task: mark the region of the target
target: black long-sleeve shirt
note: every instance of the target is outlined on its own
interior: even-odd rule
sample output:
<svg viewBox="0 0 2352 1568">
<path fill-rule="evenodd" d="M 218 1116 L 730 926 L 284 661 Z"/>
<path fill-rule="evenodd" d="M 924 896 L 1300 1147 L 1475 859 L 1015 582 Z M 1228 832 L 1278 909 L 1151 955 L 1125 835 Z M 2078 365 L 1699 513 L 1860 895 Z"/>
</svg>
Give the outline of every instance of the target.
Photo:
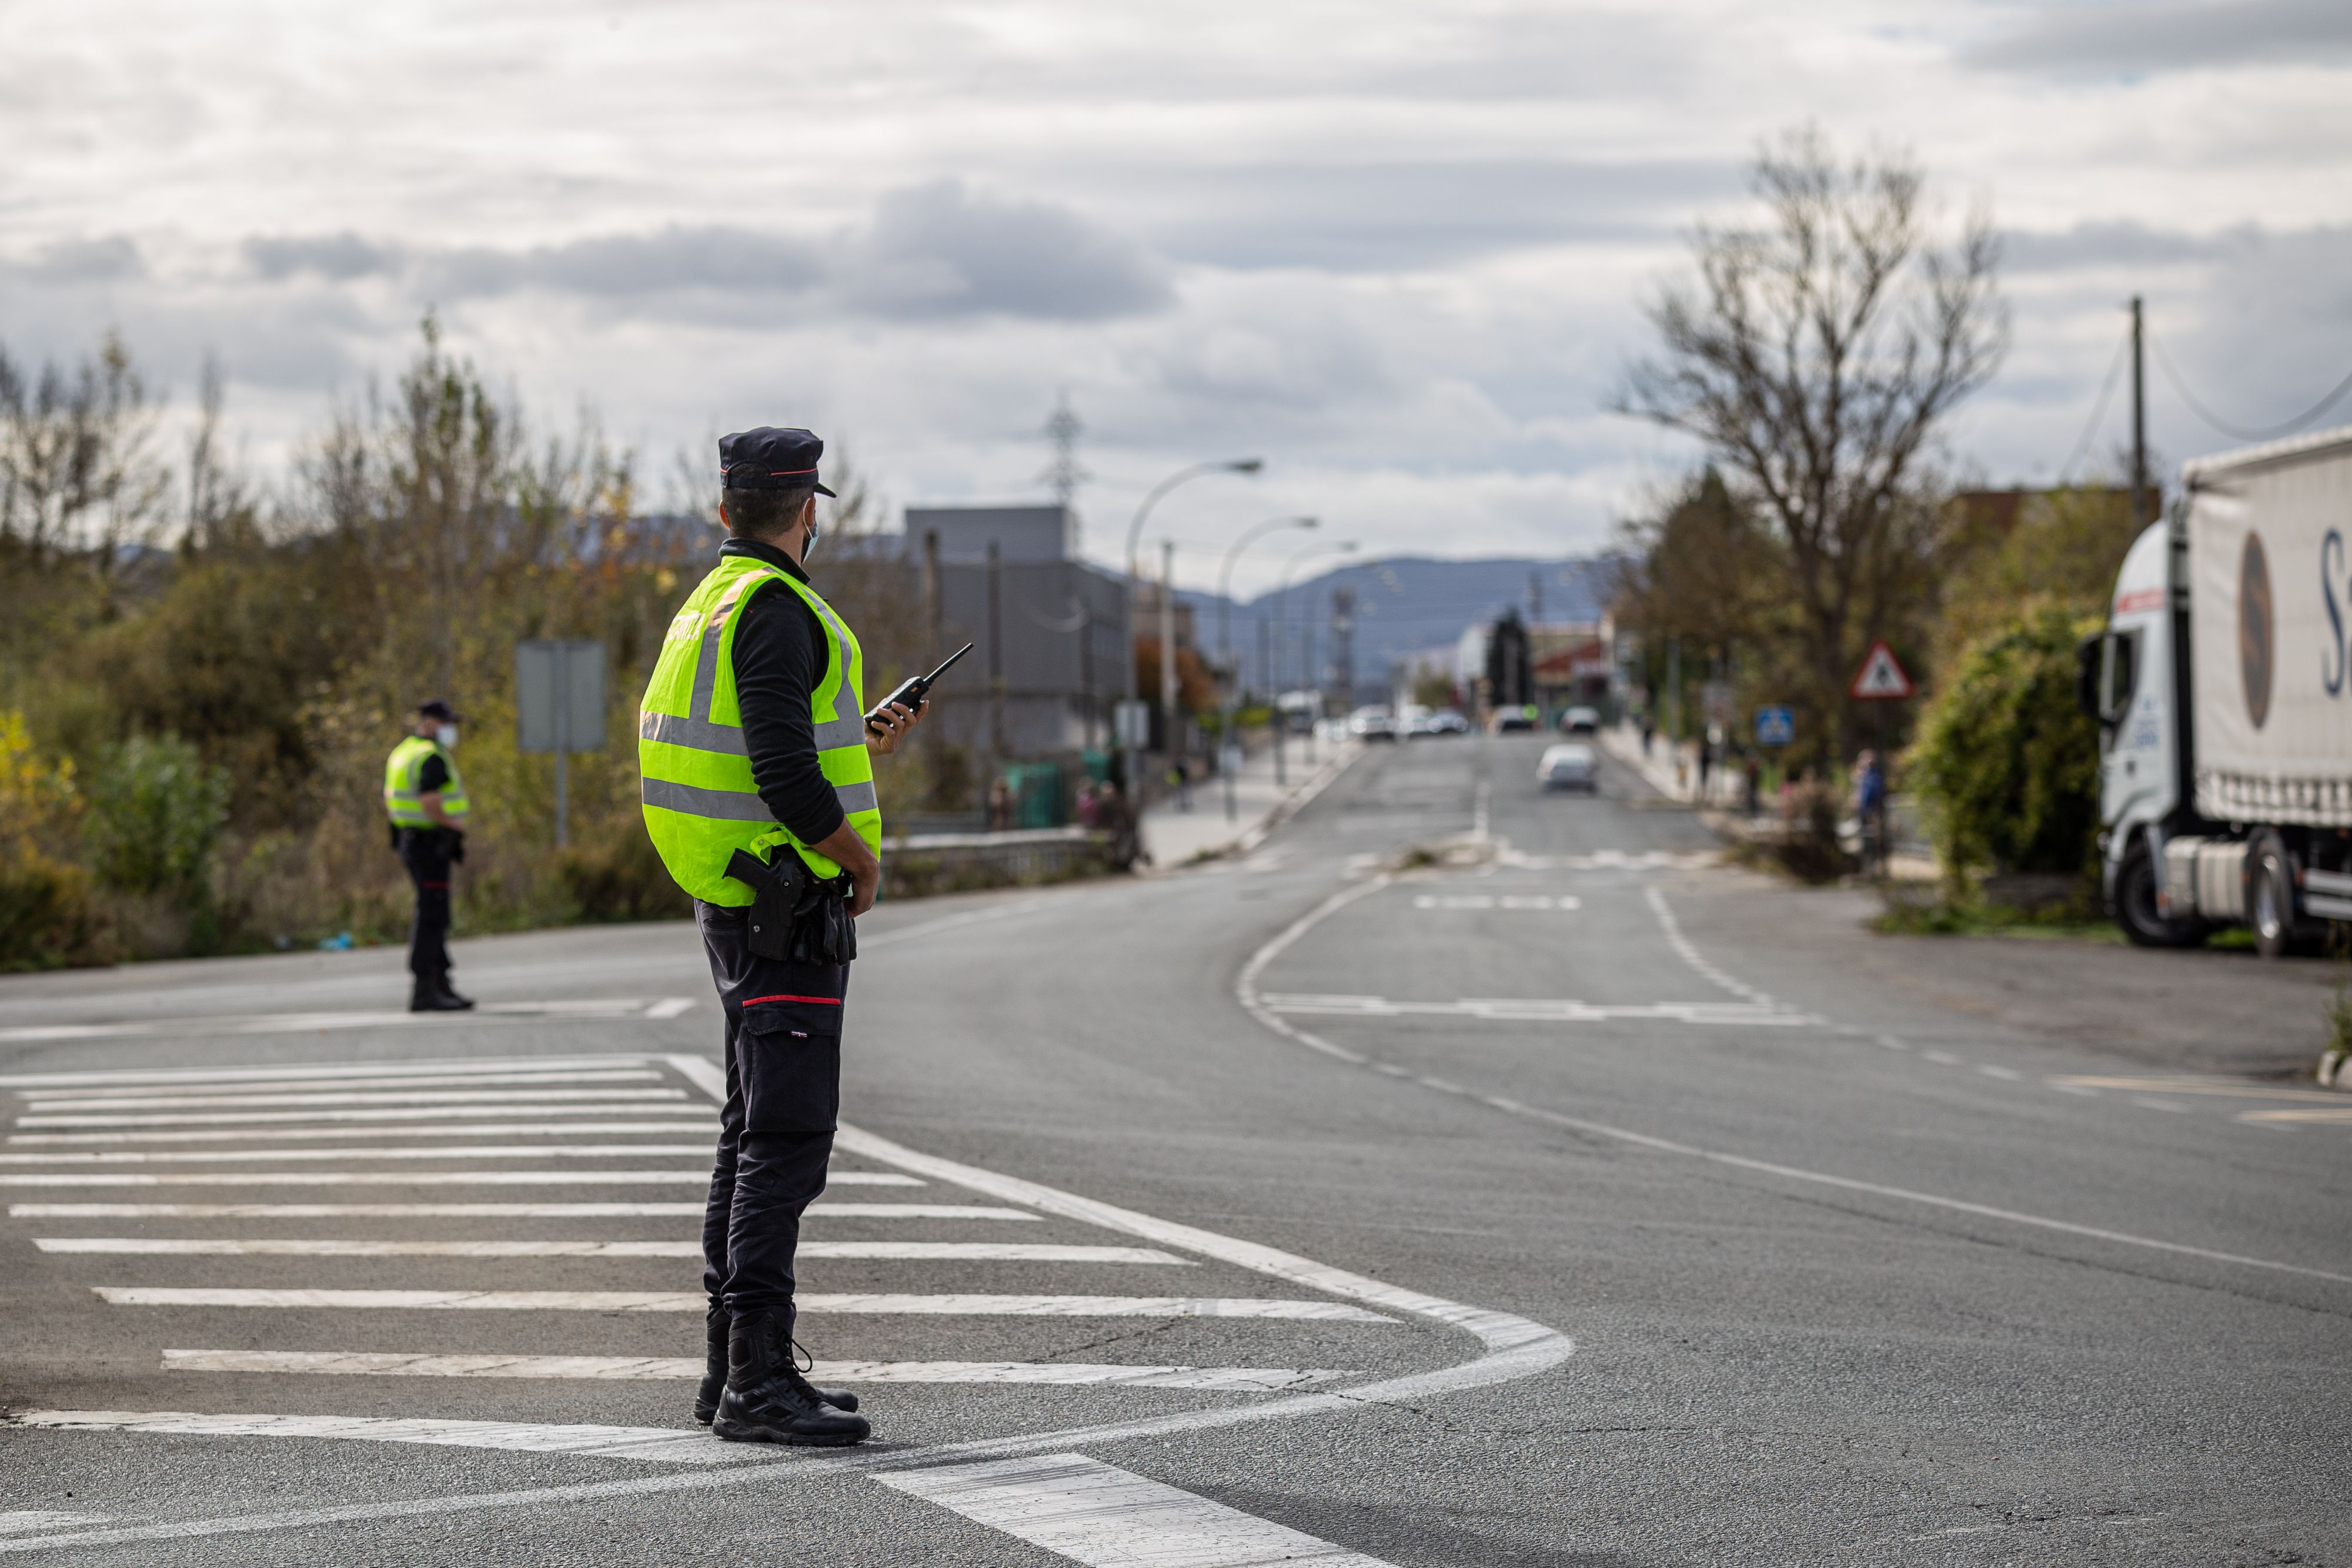
<svg viewBox="0 0 2352 1568">
<path fill-rule="evenodd" d="M 813 692 L 829 672 L 832 643 L 813 609 L 796 593 L 769 586 L 754 591 L 737 621 L 731 654 L 742 727 L 756 789 L 773 817 L 804 844 L 814 844 L 833 834 L 845 816 L 818 762 L 813 719 Z M 750 539 L 730 538 L 721 549 L 722 556 L 749 556 L 807 582 L 807 573 L 781 549 Z"/>
</svg>

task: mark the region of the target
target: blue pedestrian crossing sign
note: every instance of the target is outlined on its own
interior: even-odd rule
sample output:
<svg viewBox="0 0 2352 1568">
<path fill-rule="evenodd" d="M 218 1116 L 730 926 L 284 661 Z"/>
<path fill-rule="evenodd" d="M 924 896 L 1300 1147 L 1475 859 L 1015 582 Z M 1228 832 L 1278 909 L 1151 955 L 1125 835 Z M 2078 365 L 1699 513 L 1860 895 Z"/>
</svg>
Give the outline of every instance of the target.
<svg viewBox="0 0 2352 1568">
<path fill-rule="evenodd" d="M 1758 708 L 1755 717 L 1756 744 L 1765 747 L 1780 747 L 1793 744 L 1795 733 L 1793 709 L 1787 706 L 1769 706 Z"/>
</svg>

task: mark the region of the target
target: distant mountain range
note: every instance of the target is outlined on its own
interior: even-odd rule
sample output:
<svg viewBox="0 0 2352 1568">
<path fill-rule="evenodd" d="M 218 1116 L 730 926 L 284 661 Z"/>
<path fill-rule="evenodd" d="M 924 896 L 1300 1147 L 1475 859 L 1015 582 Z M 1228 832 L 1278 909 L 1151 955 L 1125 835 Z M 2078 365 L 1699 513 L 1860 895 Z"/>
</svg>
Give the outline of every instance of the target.
<svg viewBox="0 0 2352 1568">
<path fill-rule="evenodd" d="M 1357 599 L 1353 664 L 1359 687 L 1383 687 L 1391 667 L 1423 651 L 1453 645 L 1468 626 L 1493 622 L 1507 610 L 1517 610 L 1522 619 L 1552 622 L 1598 620 L 1614 564 L 1611 559 L 1507 558 L 1468 560 L 1405 557 L 1345 564 L 1291 586 L 1281 606 L 1272 593 L 1230 606 L 1230 644 L 1253 685 L 1260 681 L 1258 624 L 1275 624 L 1278 608 L 1286 632 L 1282 685 L 1299 683 L 1305 656 L 1304 627 L 1312 621 L 1315 662 L 1329 665 L 1331 591 L 1342 586 L 1353 589 Z M 1213 654 L 1219 647 L 1218 596 L 1178 589 L 1178 601 L 1193 607 L 1200 645 Z"/>
</svg>

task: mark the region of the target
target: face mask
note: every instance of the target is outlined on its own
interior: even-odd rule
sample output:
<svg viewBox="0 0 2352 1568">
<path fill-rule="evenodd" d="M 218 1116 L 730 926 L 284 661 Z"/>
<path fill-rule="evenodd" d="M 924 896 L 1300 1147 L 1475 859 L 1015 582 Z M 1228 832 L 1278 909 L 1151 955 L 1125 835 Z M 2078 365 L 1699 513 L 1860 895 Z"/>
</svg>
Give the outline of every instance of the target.
<svg viewBox="0 0 2352 1568">
<path fill-rule="evenodd" d="M 456 725 L 443 724 L 436 728 L 436 737 L 439 744 L 445 747 L 454 747 L 458 738 L 458 730 Z"/>
</svg>

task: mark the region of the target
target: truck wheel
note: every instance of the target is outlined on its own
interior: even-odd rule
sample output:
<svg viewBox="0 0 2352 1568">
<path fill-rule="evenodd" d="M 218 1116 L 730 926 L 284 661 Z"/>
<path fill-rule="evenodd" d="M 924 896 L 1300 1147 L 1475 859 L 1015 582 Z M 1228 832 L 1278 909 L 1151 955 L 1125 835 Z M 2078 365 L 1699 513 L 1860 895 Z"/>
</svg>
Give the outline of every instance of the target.
<svg viewBox="0 0 2352 1568">
<path fill-rule="evenodd" d="M 2260 956 L 2275 959 L 2288 955 L 2295 946 L 2296 929 L 2292 879 L 2284 846 L 2274 834 L 2263 833 L 2251 845 L 2246 861 L 2246 909 Z"/>
<path fill-rule="evenodd" d="M 2156 948 L 2175 948 L 2202 946 L 2209 930 L 2202 921 L 2168 919 L 2159 913 L 2157 899 L 2159 874 L 2143 840 L 2131 850 L 2118 873 L 2116 894 L 2116 916 L 2128 940 L 2136 946 Z"/>
</svg>

